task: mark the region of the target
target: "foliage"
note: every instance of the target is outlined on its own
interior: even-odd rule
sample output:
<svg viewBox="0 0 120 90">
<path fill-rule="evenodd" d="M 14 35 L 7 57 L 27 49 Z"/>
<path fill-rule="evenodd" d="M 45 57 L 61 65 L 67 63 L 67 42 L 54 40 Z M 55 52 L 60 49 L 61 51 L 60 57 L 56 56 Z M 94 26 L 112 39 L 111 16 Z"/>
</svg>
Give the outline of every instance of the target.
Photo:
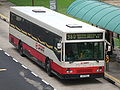
<svg viewBox="0 0 120 90">
<path fill-rule="evenodd" d="M 115 43 L 115 46 L 119 48 L 120 48 L 120 38 L 116 38 L 114 39 Z"/>
<path fill-rule="evenodd" d="M 58 4 L 58 12 L 65 14 L 66 14 L 67 9 L 71 3 L 75 1 L 76 0 L 57 0 Z M 9 1 L 13 3 L 18 6 L 32 6 L 32 0 L 8 0 Z M 49 4 L 50 0 L 33 0 L 34 1 L 34 5 L 37 6 L 44 6 L 48 8 L 51 6 Z"/>
</svg>

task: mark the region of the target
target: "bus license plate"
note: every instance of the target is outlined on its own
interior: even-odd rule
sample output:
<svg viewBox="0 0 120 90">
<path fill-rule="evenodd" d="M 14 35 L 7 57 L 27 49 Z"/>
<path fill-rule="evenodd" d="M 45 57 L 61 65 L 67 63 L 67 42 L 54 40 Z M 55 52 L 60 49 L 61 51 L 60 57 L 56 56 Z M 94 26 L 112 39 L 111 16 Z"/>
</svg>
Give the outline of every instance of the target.
<svg viewBox="0 0 120 90">
<path fill-rule="evenodd" d="M 90 77 L 90 75 L 80 75 L 80 78 L 83 78 Z"/>
</svg>

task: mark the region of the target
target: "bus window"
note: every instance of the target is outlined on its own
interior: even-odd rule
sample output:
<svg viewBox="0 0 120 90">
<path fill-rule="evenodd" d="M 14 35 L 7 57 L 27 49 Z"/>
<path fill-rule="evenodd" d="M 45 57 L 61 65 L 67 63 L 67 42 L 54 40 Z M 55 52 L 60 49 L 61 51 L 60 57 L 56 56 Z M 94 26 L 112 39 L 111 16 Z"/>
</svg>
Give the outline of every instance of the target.
<svg viewBox="0 0 120 90">
<path fill-rule="evenodd" d="M 65 46 L 65 57 L 66 61 L 75 61 L 90 60 L 103 60 L 104 58 L 104 43 L 102 42 L 83 42 L 81 43 L 66 43 Z"/>
</svg>

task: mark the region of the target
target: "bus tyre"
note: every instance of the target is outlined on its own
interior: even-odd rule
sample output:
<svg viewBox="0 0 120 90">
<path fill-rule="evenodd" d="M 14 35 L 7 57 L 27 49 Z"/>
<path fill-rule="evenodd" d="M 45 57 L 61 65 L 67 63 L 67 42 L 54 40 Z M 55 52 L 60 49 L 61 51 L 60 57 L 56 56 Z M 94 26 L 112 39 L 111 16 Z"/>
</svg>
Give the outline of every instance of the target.
<svg viewBox="0 0 120 90">
<path fill-rule="evenodd" d="M 47 60 L 46 67 L 47 74 L 50 76 L 52 76 L 52 71 L 51 73 L 52 68 L 51 70 L 51 64 L 50 60 Z"/>
<path fill-rule="evenodd" d="M 24 57 L 25 56 L 23 52 L 23 49 L 22 42 L 20 42 L 18 50 L 19 50 L 20 55 Z"/>
</svg>

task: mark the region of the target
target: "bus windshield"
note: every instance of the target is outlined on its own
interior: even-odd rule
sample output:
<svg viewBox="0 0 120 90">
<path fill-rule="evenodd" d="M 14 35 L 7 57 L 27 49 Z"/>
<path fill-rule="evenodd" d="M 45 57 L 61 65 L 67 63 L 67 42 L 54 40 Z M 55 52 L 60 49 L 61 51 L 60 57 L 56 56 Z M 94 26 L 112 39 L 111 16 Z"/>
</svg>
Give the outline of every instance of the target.
<svg viewBox="0 0 120 90">
<path fill-rule="evenodd" d="M 82 42 L 78 43 L 66 43 L 65 46 L 65 60 L 68 61 L 74 61 L 72 62 L 77 61 L 94 60 L 103 60 L 104 58 L 104 43 L 102 42 Z"/>
</svg>

